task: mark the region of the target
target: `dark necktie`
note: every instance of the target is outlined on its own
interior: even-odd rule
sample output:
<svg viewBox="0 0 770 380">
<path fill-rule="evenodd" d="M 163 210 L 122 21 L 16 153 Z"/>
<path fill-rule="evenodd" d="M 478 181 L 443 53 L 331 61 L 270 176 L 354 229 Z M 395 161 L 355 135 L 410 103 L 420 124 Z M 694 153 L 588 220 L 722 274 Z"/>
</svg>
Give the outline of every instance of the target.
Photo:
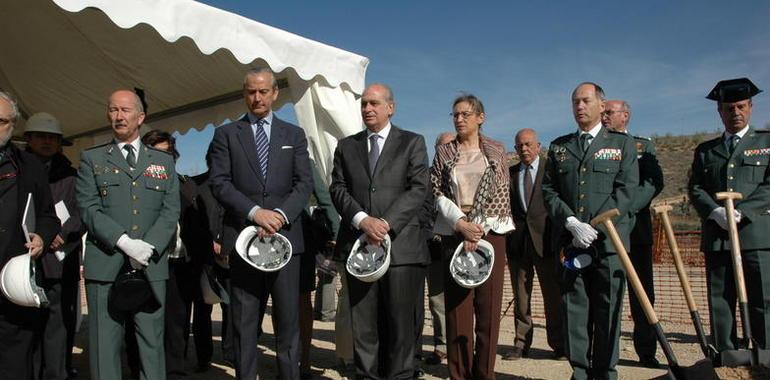
<svg viewBox="0 0 770 380">
<path fill-rule="evenodd" d="M 377 134 L 373 134 L 369 137 L 370 141 L 369 162 L 370 173 L 373 174 L 380 154 L 380 148 L 378 143 L 378 139 L 382 137 Z"/>
<path fill-rule="evenodd" d="M 255 139 L 257 150 L 257 154 L 260 168 L 262 176 L 266 179 L 268 164 L 269 142 L 266 134 L 264 130 L 263 125 L 267 122 L 263 119 L 261 119 L 256 122 L 256 128 Z"/>
<path fill-rule="evenodd" d="M 533 182 L 531 169 L 531 165 L 527 165 L 525 169 L 523 181 L 524 186 L 524 190 L 525 210 L 529 206 L 532 194 L 533 186 Z"/>
<path fill-rule="evenodd" d="M 134 168 L 136 164 L 136 156 L 134 152 L 134 147 L 130 144 L 124 144 L 123 149 L 127 151 L 126 158 L 127 162 L 130 168 Z"/>
<path fill-rule="evenodd" d="M 592 137 L 590 133 L 585 133 L 580 136 L 580 145 L 583 152 L 585 153 L 590 145 Z"/>
<path fill-rule="evenodd" d="M 730 136 L 729 152 L 731 156 L 734 152 L 741 139 L 741 137 L 737 135 Z"/>
</svg>

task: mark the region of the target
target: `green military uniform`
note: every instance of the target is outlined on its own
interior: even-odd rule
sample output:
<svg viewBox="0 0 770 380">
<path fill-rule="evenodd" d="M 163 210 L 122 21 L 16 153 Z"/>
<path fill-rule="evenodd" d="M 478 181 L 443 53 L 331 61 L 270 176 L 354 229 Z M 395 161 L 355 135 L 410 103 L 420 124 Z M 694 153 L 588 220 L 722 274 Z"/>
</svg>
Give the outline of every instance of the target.
<svg viewBox="0 0 770 380">
<path fill-rule="evenodd" d="M 547 208 L 554 225 L 554 232 L 560 248 L 566 246 L 572 237 L 564 227 L 568 217 L 573 216 L 586 223 L 602 212 L 615 208 L 620 210 L 621 216 L 614 221 L 624 245 L 628 246 L 632 221 L 629 215 L 638 181 L 637 157 L 633 139 L 623 133 L 614 132 L 602 127 L 585 152 L 581 150 L 577 132 L 553 140 L 549 149 L 542 187 Z M 563 270 L 562 287 L 564 312 L 567 331 L 566 352 L 573 368 L 573 379 L 602 378 L 618 378 L 614 368 L 618 360 L 618 344 L 625 275 L 615 250 L 603 227 L 597 227 L 600 233 L 593 245 L 599 253 L 590 267 L 582 272 Z"/>
<path fill-rule="evenodd" d="M 647 296 L 653 304 L 655 299 L 654 290 L 652 252 L 653 239 L 652 220 L 649 208 L 651 200 L 662 191 L 664 185 L 663 174 L 657 159 L 654 145 L 650 139 L 645 137 L 633 136 L 637 155 L 639 170 L 639 184 L 633 197 L 629 216 L 635 218 L 635 223 L 630 236 L 630 248 L 629 255 Z M 642 362 L 654 362 L 657 345 L 657 340 L 654 328 L 650 325 L 634 292 L 629 292 L 629 302 L 634 323 L 633 340 L 636 353 Z"/>
<path fill-rule="evenodd" d="M 163 305 L 168 274 L 167 257 L 162 254 L 174 236 L 180 210 L 179 185 L 172 155 L 140 145 L 136 166 L 132 170 L 115 142 L 85 150 L 81 155 L 76 190 L 83 220 L 88 229 L 84 262 L 89 318 L 90 369 L 93 378 L 113 380 L 122 378 L 120 357 L 125 321 L 131 315 L 120 315 L 108 311 L 108 295 L 110 287 L 127 259 L 115 244 L 123 233 L 134 239 L 140 239 L 154 246 L 155 251 L 145 272 L 158 301 Z M 166 377 L 163 341 L 164 312 L 162 307 L 152 313 L 138 312 L 133 315 L 141 359 L 143 379 L 162 379 Z"/>
<path fill-rule="evenodd" d="M 689 185 L 690 199 L 702 220 L 701 249 L 705 254 L 707 274 L 712 339 L 718 352 L 736 348 L 736 323 L 735 316 L 736 292 L 732 267 L 728 232 L 708 217 L 714 209 L 724 205 L 714 199 L 715 193 L 725 191 L 742 193 L 744 199 L 736 202 L 735 207 L 743 216 L 738 226 L 753 337 L 762 349 L 768 349 L 768 339 L 770 333 L 770 263 L 770 181 L 768 166 L 770 159 L 770 132 L 755 130 L 751 126 L 730 155 L 724 137 L 719 137 L 701 144 L 696 148 Z"/>
</svg>

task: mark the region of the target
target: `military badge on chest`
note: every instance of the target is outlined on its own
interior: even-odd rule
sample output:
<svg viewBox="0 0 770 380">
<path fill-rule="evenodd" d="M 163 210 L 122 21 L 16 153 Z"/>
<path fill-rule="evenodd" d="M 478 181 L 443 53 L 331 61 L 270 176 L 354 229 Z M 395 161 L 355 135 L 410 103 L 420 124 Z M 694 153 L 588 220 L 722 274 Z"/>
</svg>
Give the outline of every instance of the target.
<svg viewBox="0 0 770 380">
<path fill-rule="evenodd" d="M 165 166 L 161 165 L 152 164 L 144 171 L 143 176 L 151 178 L 160 179 L 164 180 L 168 178 L 167 172 Z"/>
<path fill-rule="evenodd" d="M 564 162 L 568 157 L 566 148 L 562 146 L 555 146 L 553 149 L 554 155 L 557 162 Z"/>
<path fill-rule="evenodd" d="M 636 142 L 636 144 L 637 158 L 641 158 L 643 156 L 644 152 L 644 144 L 641 142 Z"/>
<path fill-rule="evenodd" d="M 618 148 L 603 148 L 599 150 L 594 154 L 594 160 L 602 160 L 617 161 L 621 161 L 622 157 L 622 150 Z"/>
</svg>

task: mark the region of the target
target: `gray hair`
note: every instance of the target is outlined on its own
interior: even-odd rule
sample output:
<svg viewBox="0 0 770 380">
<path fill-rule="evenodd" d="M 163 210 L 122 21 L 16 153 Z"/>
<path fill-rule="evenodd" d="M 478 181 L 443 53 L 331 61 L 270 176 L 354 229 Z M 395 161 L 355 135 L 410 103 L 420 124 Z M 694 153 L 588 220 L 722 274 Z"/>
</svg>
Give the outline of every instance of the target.
<svg viewBox="0 0 770 380">
<path fill-rule="evenodd" d="M 12 111 L 11 118 L 12 123 L 16 123 L 19 115 L 19 111 L 17 102 L 14 99 L 10 94 L 4 91 L 0 90 L 0 99 L 2 99 L 6 101 L 10 104 Z"/>
<path fill-rule="evenodd" d="M 386 90 L 387 94 L 386 95 L 386 99 L 389 103 L 393 104 L 394 102 L 394 95 L 393 91 L 390 86 L 387 85 L 383 83 L 376 82 L 371 84 L 366 87 L 367 89 L 373 87 L 373 86 L 377 86 L 381 87 Z"/>
<path fill-rule="evenodd" d="M 275 74 L 269 67 L 255 67 L 257 68 L 252 68 L 247 71 L 244 76 L 243 82 L 244 88 L 249 76 L 252 76 L 264 73 L 270 74 L 271 78 L 271 85 L 273 89 L 276 89 L 278 86 Z"/>
</svg>

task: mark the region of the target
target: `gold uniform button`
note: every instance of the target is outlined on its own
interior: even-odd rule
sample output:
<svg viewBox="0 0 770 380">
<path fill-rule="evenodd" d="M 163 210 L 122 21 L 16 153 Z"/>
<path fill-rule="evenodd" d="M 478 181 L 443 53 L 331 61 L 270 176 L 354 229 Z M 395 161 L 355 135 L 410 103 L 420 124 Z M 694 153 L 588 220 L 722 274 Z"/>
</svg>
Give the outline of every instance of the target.
<svg viewBox="0 0 770 380">
<path fill-rule="evenodd" d="M 136 187 L 137 186 L 137 182 L 135 181 L 133 181 L 132 184 L 132 186 Z"/>
<path fill-rule="evenodd" d="M 584 199 L 585 198 L 585 194 L 580 194 L 579 197 L 579 199 Z"/>
<path fill-rule="evenodd" d="M 732 176 L 728 176 L 728 180 L 732 180 L 735 178 Z"/>
<path fill-rule="evenodd" d="M 733 168 L 734 166 L 733 162 L 732 164 L 731 162 L 729 165 L 730 168 Z"/>
<path fill-rule="evenodd" d="M 101 190 L 101 194 L 102 196 L 106 196 L 107 195 L 107 191 L 108 190 L 105 189 Z"/>
<path fill-rule="evenodd" d="M 138 213 L 139 213 L 137 209 L 133 209 L 135 210 L 132 210 L 132 212 L 134 215 L 138 215 Z"/>
<path fill-rule="evenodd" d="M 728 188 L 727 191 L 732 192 L 733 190 L 733 188 Z"/>
<path fill-rule="evenodd" d="M 137 201 L 138 199 L 139 198 L 135 195 L 132 195 L 132 200 Z"/>
<path fill-rule="evenodd" d="M 585 183 L 584 179 L 583 181 L 582 179 L 580 182 L 580 185 L 584 185 Z"/>
<path fill-rule="evenodd" d="M 118 174 L 119 173 L 119 169 L 115 168 L 114 171 L 115 174 Z"/>
<path fill-rule="evenodd" d="M 131 228 L 132 231 L 135 231 L 139 229 L 140 228 L 136 225 L 133 225 Z"/>
<path fill-rule="evenodd" d="M 579 207 L 578 211 L 582 213 L 584 211 L 584 207 L 580 206 L 582 207 Z"/>
<path fill-rule="evenodd" d="M 586 167 L 582 167 L 581 170 L 581 172 L 586 172 L 587 168 L 586 170 Z"/>
<path fill-rule="evenodd" d="M 154 190 L 159 190 L 160 187 L 156 185 L 154 188 L 156 189 Z"/>
<path fill-rule="evenodd" d="M 756 161 L 756 165 L 760 165 L 762 163 L 760 161 Z"/>
</svg>

